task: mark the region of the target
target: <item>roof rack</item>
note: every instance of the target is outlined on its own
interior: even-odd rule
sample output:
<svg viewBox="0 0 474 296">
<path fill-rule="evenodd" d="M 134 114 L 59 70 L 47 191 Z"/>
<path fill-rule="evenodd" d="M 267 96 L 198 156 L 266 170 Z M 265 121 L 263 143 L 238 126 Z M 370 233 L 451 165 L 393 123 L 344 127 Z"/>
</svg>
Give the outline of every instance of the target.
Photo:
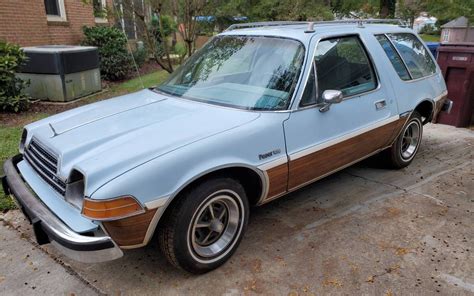
<svg viewBox="0 0 474 296">
<path fill-rule="evenodd" d="M 349 24 L 356 24 L 360 27 L 364 27 L 364 24 L 397 24 L 402 27 L 406 27 L 408 25 L 400 19 L 343 19 L 345 20 L 323 21 L 316 21 L 312 22 L 308 21 L 282 21 L 260 22 L 246 23 L 238 24 L 234 24 L 228 27 L 225 31 L 237 30 L 235 29 L 255 28 L 260 27 L 281 26 L 302 25 L 307 24 L 309 29 L 305 32 L 314 32 L 313 25 L 326 25 Z"/>
</svg>

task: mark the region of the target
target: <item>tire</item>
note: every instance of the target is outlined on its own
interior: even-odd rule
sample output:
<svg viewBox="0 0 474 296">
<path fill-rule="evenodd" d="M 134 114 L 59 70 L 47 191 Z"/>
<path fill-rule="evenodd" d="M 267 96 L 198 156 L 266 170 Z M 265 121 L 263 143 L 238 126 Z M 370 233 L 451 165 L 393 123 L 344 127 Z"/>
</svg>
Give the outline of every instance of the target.
<svg viewBox="0 0 474 296">
<path fill-rule="evenodd" d="M 400 169 L 405 167 L 409 165 L 413 160 L 417 153 L 422 139 L 423 129 L 422 118 L 420 114 L 416 111 L 414 111 L 410 118 L 404 126 L 400 134 L 396 140 L 393 144 L 386 152 L 386 154 L 389 166 L 396 169 Z"/>
<path fill-rule="evenodd" d="M 160 249 L 171 264 L 190 273 L 201 274 L 212 270 L 220 266 L 230 258 L 237 248 L 247 227 L 249 212 L 249 206 L 245 191 L 241 184 L 232 178 L 216 178 L 207 180 L 184 192 L 175 203 L 172 203 L 169 213 L 164 216 L 164 223 L 160 223 L 158 234 Z"/>
</svg>

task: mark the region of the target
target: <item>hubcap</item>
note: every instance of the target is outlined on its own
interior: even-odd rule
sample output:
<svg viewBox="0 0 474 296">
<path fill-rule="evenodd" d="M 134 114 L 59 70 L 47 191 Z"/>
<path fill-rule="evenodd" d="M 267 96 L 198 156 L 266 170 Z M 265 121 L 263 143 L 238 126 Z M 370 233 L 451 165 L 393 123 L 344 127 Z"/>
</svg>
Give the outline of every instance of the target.
<svg viewBox="0 0 474 296">
<path fill-rule="evenodd" d="M 403 159 L 408 160 L 413 157 L 415 152 L 416 152 L 419 142 L 420 138 L 420 131 L 421 131 L 419 123 L 416 121 L 412 121 L 406 128 L 403 135 L 401 147 L 401 155 Z"/>
<path fill-rule="evenodd" d="M 241 209 L 234 198 L 222 193 L 211 198 L 201 206 L 193 222 L 190 235 L 192 249 L 198 256 L 207 258 L 217 256 L 226 249 L 233 241 L 240 229 L 242 220 L 242 214 Z"/>
</svg>

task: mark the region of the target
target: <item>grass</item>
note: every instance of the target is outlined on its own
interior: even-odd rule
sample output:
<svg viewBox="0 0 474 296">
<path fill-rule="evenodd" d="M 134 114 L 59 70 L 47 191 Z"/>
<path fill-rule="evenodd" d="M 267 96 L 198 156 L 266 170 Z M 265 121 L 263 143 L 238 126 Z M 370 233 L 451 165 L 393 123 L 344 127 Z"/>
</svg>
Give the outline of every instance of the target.
<svg viewBox="0 0 474 296">
<path fill-rule="evenodd" d="M 16 154 L 18 150 L 18 145 L 22 130 L 22 127 L 0 127 L 0 139 L 2 139 L 2 144 L 0 147 L 0 163 L 3 163 L 8 158 Z M 15 207 L 15 204 L 12 199 L 4 194 L 3 190 L 0 190 L 0 212 L 6 211 Z M 3 175 L 3 164 L 0 169 L 0 175 Z"/>
<path fill-rule="evenodd" d="M 432 35 L 424 34 L 420 34 L 420 37 L 426 42 L 440 42 L 440 36 L 438 35 Z"/>
<path fill-rule="evenodd" d="M 18 114 L 17 118 L 21 118 L 18 125 L 0 126 L 0 138 L 1 142 L 0 149 L 0 175 L 3 175 L 3 162 L 7 159 L 18 153 L 18 146 L 23 126 L 25 124 L 44 118 L 53 114 L 47 111 L 27 115 L 23 114 Z M 136 78 L 120 83 L 111 85 L 111 87 L 104 91 L 80 101 L 80 105 L 91 103 L 101 100 L 124 94 L 133 92 L 159 84 L 167 78 L 168 73 L 164 71 L 158 71 L 143 76 L 141 78 Z M 15 204 L 10 197 L 5 195 L 0 188 L 0 212 L 4 212 L 9 210 L 15 208 Z M 77 107 L 77 104 L 70 107 Z"/>
</svg>

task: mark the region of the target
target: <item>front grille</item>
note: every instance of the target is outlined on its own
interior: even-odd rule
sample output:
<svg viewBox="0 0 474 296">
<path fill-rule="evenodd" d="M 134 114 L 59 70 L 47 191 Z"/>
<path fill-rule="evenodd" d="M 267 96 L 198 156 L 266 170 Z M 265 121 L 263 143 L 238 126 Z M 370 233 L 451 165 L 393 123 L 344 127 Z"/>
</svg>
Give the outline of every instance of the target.
<svg viewBox="0 0 474 296">
<path fill-rule="evenodd" d="M 59 193 L 64 196 L 65 194 L 66 184 L 62 181 L 56 176 L 57 172 L 57 168 L 58 162 L 57 156 L 51 152 L 41 144 L 37 140 L 33 138 L 30 142 L 28 146 L 25 150 L 24 157 L 44 181 L 45 181 L 54 189 Z"/>
</svg>

